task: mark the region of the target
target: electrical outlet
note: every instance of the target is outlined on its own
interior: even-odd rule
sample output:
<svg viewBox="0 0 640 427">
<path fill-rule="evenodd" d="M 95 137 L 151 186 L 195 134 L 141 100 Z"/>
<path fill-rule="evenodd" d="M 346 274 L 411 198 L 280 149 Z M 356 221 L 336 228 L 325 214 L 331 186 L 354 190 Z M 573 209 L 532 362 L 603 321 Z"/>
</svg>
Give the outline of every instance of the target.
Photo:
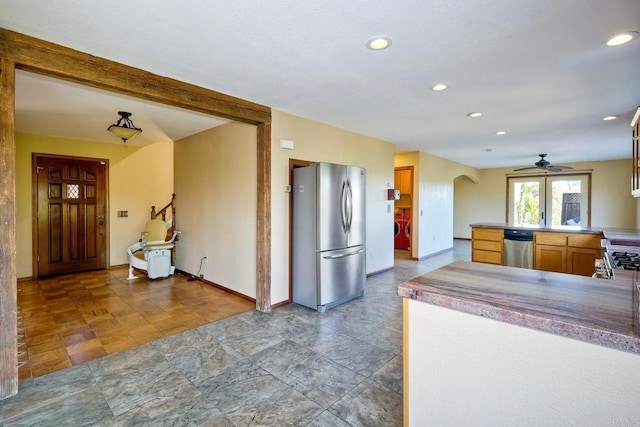
<svg viewBox="0 0 640 427">
<path fill-rule="evenodd" d="M 204 275 L 202 274 L 199 275 L 200 278 L 204 278 Z"/>
</svg>

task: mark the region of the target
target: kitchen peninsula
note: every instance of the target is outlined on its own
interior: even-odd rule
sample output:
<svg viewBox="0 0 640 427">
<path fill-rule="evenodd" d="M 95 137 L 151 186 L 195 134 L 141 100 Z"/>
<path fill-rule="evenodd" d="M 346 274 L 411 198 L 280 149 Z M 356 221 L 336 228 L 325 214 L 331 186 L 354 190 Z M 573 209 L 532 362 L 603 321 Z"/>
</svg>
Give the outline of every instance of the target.
<svg viewBox="0 0 640 427">
<path fill-rule="evenodd" d="M 605 280 L 566 274 L 459 261 L 399 285 L 398 294 L 404 298 L 404 331 L 405 425 L 449 425 L 632 425 L 640 421 L 640 352 L 638 272 L 630 272 L 617 280 Z"/>
<path fill-rule="evenodd" d="M 501 223 L 472 223 L 472 261 L 483 262 L 501 265 L 505 264 L 503 237 L 505 229 L 533 232 L 533 254 L 531 262 L 534 269 L 590 276 L 594 273 L 594 264 L 596 259 L 601 258 L 601 239 L 605 236 L 602 228 L 596 228 L 576 226 L 523 226 Z"/>
</svg>

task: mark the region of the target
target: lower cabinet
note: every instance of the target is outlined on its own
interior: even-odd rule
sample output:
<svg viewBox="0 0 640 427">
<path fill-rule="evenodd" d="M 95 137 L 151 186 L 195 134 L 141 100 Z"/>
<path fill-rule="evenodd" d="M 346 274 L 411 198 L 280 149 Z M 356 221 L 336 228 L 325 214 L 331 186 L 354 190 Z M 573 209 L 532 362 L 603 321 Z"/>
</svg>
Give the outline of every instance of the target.
<svg viewBox="0 0 640 427">
<path fill-rule="evenodd" d="M 472 228 L 472 261 L 486 263 L 501 265 L 503 264 L 503 241 L 504 233 L 503 229 Z"/>
<path fill-rule="evenodd" d="M 587 276 L 591 276 L 595 270 L 595 260 L 601 257 L 601 234 L 560 233 L 552 232 L 536 232 L 534 235 L 534 268 L 540 270 L 567 273 Z"/>
<path fill-rule="evenodd" d="M 566 273 L 568 272 L 567 265 L 567 246 L 556 246 L 536 244 L 534 248 L 535 251 L 534 256 L 534 269 L 546 271 Z"/>
<path fill-rule="evenodd" d="M 601 249 L 578 248 L 568 247 L 567 264 L 568 269 L 571 273 L 586 276 L 592 276 L 595 270 L 594 268 L 595 260 L 602 257 L 602 253 Z"/>
<path fill-rule="evenodd" d="M 567 233 L 551 231 L 535 231 L 534 236 L 534 256 L 533 269 L 540 270 L 589 276 L 593 275 L 595 268 L 595 260 L 601 257 L 601 244 L 602 234 L 592 233 Z M 472 227 L 472 261 L 502 265 L 504 258 L 503 243 L 504 229 Z"/>
</svg>

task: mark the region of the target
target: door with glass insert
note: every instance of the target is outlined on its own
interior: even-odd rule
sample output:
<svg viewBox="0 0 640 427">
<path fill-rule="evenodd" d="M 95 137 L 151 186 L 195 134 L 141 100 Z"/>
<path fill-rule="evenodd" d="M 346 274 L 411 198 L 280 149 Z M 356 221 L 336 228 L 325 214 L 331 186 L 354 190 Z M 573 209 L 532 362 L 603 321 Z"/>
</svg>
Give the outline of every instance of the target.
<svg viewBox="0 0 640 427">
<path fill-rule="evenodd" d="M 536 225 L 556 226 L 561 225 L 579 226 L 588 226 L 589 208 L 589 175 L 565 175 L 530 177 L 508 177 L 508 222 L 519 226 Z"/>
</svg>

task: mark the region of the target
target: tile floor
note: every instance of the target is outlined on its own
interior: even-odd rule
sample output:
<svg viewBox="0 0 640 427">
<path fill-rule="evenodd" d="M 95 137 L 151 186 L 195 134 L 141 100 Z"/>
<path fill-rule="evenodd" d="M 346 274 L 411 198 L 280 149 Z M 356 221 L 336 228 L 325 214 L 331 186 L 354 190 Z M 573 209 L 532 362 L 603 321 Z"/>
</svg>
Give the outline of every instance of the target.
<svg viewBox="0 0 640 427">
<path fill-rule="evenodd" d="M 470 258 L 470 244 L 466 241 L 455 241 L 453 250 L 419 262 L 397 257 L 395 269 L 367 279 L 367 296 L 329 310 L 323 314 L 293 304 L 267 314 L 251 311 L 24 382 L 20 386 L 19 394 L 0 403 L 0 423 L 9 426 L 128 426 L 132 425 L 167 426 L 199 425 L 220 426 L 272 425 L 327 426 L 402 426 L 402 302 L 396 291 L 397 284 L 456 260 Z"/>
</svg>

